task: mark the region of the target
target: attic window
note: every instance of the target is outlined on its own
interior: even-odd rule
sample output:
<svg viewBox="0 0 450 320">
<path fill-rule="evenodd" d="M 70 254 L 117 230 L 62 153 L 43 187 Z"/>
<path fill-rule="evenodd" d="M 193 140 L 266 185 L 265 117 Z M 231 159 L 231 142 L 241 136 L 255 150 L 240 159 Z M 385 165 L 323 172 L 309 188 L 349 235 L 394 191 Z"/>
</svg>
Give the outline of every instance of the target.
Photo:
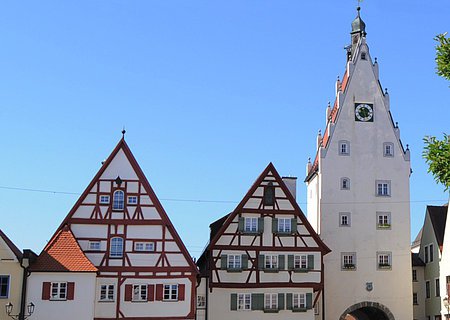
<svg viewBox="0 0 450 320">
<path fill-rule="evenodd" d="M 121 190 L 116 190 L 113 195 L 113 210 L 123 210 L 124 208 L 124 192 Z"/>
<path fill-rule="evenodd" d="M 272 183 L 273 182 L 269 182 L 267 186 L 265 186 L 264 191 L 263 199 L 265 207 L 266 206 L 273 206 L 275 201 L 275 189 Z"/>
<path fill-rule="evenodd" d="M 361 53 L 361 58 L 362 60 L 366 60 L 366 53 L 364 52 Z"/>
</svg>

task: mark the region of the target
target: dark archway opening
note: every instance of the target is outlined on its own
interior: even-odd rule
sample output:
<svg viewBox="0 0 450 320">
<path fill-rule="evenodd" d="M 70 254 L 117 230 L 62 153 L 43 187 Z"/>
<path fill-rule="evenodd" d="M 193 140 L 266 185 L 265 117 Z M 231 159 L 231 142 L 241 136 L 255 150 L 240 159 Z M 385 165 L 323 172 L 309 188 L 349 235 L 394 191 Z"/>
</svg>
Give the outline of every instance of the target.
<svg viewBox="0 0 450 320">
<path fill-rule="evenodd" d="M 348 308 L 341 316 L 338 320 L 395 320 L 393 315 L 387 307 L 381 304 L 376 302 L 365 301 L 354 305 Z"/>
</svg>

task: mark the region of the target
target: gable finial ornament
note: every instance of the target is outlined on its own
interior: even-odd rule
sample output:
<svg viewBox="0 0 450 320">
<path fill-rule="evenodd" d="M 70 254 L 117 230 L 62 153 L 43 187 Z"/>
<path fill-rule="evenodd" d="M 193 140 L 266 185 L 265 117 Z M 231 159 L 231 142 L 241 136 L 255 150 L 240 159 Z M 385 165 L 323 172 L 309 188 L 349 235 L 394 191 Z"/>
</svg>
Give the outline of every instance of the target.
<svg viewBox="0 0 450 320">
<path fill-rule="evenodd" d="M 125 127 L 126 126 L 123 126 L 123 130 L 121 131 L 122 135 L 122 138 L 124 138 L 126 132 Z"/>
</svg>

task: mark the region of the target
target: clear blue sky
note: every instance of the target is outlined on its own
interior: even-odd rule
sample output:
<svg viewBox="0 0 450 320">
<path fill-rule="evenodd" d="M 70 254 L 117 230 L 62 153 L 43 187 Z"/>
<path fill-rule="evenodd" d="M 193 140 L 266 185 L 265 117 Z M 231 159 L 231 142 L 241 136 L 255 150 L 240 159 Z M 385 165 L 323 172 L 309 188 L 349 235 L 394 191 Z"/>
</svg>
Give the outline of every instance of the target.
<svg viewBox="0 0 450 320">
<path fill-rule="evenodd" d="M 346 56 L 343 47 L 349 43 L 350 24 L 356 15 L 357 1 L 239 0 L 215 1 L 160 0 L 124 1 L 111 0 L 59 1 L 3 1 L 0 10 L 0 118 L 2 122 L 2 150 L 0 158 L 0 228 L 20 247 L 40 251 L 77 199 L 121 137 L 122 126 L 127 128 L 126 140 L 192 255 L 198 257 L 208 238 L 209 224 L 234 208 L 266 165 L 272 160 L 281 175 L 298 176 L 298 200 L 302 209 L 306 212 L 306 193 L 303 181 L 307 159 L 314 156 L 317 131 L 325 127 L 325 108 L 328 101 L 334 101 L 335 78 L 344 72 Z M 435 184 L 421 156 L 424 136 L 450 133 L 450 83 L 435 75 L 433 36 L 449 30 L 450 2 L 446 0 L 429 1 L 417 0 L 407 1 L 367 0 L 362 3 L 362 17 L 367 25 L 367 38 L 372 57 L 378 57 L 381 83 L 389 89 L 394 120 L 399 122 L 402 141 L 410 146 L 412 158 L 411 194 L 412 238 L 419 231 L 427 204 L 441 205 L 449 198 L 441 186 Z M 34 192 L 6 189 L 10 187 L 61 191 L 75 194 Z M 215 200 L 220 202 L 174 201 L 168 199 Z"/>
</svg>

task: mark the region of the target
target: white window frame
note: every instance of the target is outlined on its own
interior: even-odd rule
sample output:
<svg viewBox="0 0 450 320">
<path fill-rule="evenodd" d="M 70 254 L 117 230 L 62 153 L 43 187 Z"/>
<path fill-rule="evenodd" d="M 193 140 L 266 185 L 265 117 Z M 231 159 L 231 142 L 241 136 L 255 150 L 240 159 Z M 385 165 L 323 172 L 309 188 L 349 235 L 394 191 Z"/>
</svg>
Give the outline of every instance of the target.
<svg viewBox="0 0 450 320">
<path fill-rule="evenodd" d="M 389 180 L 377 180 L 376 183 L 376 190 L 375 190 L 377 198 L 378 197 L 390 197 L 391 195 L 391 181 Z"/>
<path fill-rule="evenodd" d="M 276 293 L 265 293 L 264 298 L 264 309 L 269 310 L 277 310 L 278 308 L 278 294 Z"/>
<path fill-rule="evenodd" d="M 67 300 L 68 287 L 68 283 L 66 282 L 51 282 L 50 293 L 50 300 L 58 300 L 60 301 Z"/>
<path fill-rule="evenodd" d="M 294 269 L 307 269 L 308 267 L 308 256 L 306 255 L 294 255 Z"/>
<path fill-rule="evenodd" d="M 10 275 L 2 274 L 1 276 L 0 274 L 0 279 L 6 280 L 4 281 L 0 281 L 0 285 L 6 287 L 6 295 L 0 295 L 0 299 L 5 299 L 9 298 L 10 292 L 10 287 L 11 277 Z M 1 289 L 0 292 L 1 294 Z"/>
<path fill-rule="evenodd" d="M 278 255 L 269 254 L 264 256 L 264 263 L 265 269 L 278 269 Z"/>
<path fill-rule="evenodd" d="M 197 295 L 197 308 L 200 309 L 205 309 L 206 307 L 206 296 L 202 295 Z"/>
<path fill-rule="evenodd" d="M 101 241 L 89 241 L 88 247 L 90 251 L 100 251 L 101 249 Z"/>
<path fill-rule="evenodd" d="M 163 288 L 163 301 L 177 301 L 178 299 L 178 284 L 165 284 Z"/>
<path fill-rule="evenodd" d="M 292 232 L 291 225 L 291 218 L 279 218 L 277 223 L 278 223 L 277 227 L 277 231 L 280 233 L 290 233 Z"/>
<path fill-rule="evenodd" d="M 349 156 L 350 154 L 350 142 L 346 140 L 340 140 L 338 143 L 338 154 L 344 156 Z"/>
<path fill-rule="evenodd" d="M 304 293 L 296 293 L 292 294 L 292 306 L 294 310 L 297 310 L 306 309 L 306 294 Z"/>
<path fill-rule="evenodd" d="M 132 301 L 135 302 L 142 302 L 147 301 L 148 288 L 147 284 L 133 284 L 132 287 Z"/>
<path fill-rule="evenodd" d="M 393 157 L 394 155 L 394 144 L 389 142 L 385 142 L 384 144 L 383 142 L 383 156 L 386 157 Z"/>
<path fill-rule="evenodd" d="M 134 251 L 143 252 L 151 252 L 155 251 L 155 246 L 154 242 L 135 242 L 134 245 Z"/>
<path fill-rule="evenodd" d="M 249 293 L 239 293 L 237 296 L 237 310 L 244 311 L 250 311 L 251 309 L 251 294 Z"/>
<path fill-rule="evenodd" d="M 125 192 L 122 190 L 115 190 L 113 194 L 113 201 L 112 210 L 118 210 L 116 211 L 123 210 L 124 210 L 125 200 Z"/>
<path fill-rule="evenodd" d="M 341 253 L 341 269 L 344 270 L 355 270 L 356 268 L 356 253 L 354 252 L 344 252 L 346 253 Z"/>
<path fill-rule="evenodd" d="M 390 252 L 377 252 L 377 268 L 383 270 L 388 270 L 392 268 L 392 253 Z"/>
<path fill-rule="evenodd" d="M 124 245 L 124 239 L 121 237 L 112 237 L 110 241 L 110 252 L 109 257 L 112 258 L 121 258 L 123 257 Z M 119 240 L 120 238 L 120 247 L 119 244 L 114 240 Z"/>
<path fill-rule="evenodd" d="M 258 230 L 258 218 L 256 217 L 245 217 L 244 220 L 244 232 L 257 232 Z"/>
<path fill-rule="evenodd" d="M 101 284 L 99 290 L 99 301 L 102 302 L 114 302 L 115 298 L 115 285 L 113 284 Z"/>
<path fill-rule="evenodd" d="M 351 214 L 348 212 L 340 212 L 339 215 L 339 226 L 344 227 L 350 227 L 351 225 Z"/>
<path fill-rule="evenodd" d="M 350 179 L 347 177 L 342 177 L 340 180 L 340 189 L 343 190 L 350 190 Z"/>
<path fill-rule="evenodd" d="M 377 229 L 391 229 L 391 223 L 392 225 L 391 218 L 391 213 L 389 212 L 377 212 L 376 215 L 377 215 L 376 217 Z"/>
<path fill-rule="evenodd" d="M 242 267 L 242 255 L 234 254 L 229 254 L 227 260 L 227 269 L 232 269 L 230 270 L 237 269 L 241 269 Z"/>
<path fill-rule="evenodd" d="M 99 199 L 99 203 L 102 204 L 109 204 L 110 202 L 110 196 L 108 195 L 100 195 Z"/>
<path fill-rule="evenodd" d="M 136 196 L 128 196 L 127 199 L 127 204 L 130 205 L 137 205 L 138 201 L 138 197 Z"/>
</svg>

